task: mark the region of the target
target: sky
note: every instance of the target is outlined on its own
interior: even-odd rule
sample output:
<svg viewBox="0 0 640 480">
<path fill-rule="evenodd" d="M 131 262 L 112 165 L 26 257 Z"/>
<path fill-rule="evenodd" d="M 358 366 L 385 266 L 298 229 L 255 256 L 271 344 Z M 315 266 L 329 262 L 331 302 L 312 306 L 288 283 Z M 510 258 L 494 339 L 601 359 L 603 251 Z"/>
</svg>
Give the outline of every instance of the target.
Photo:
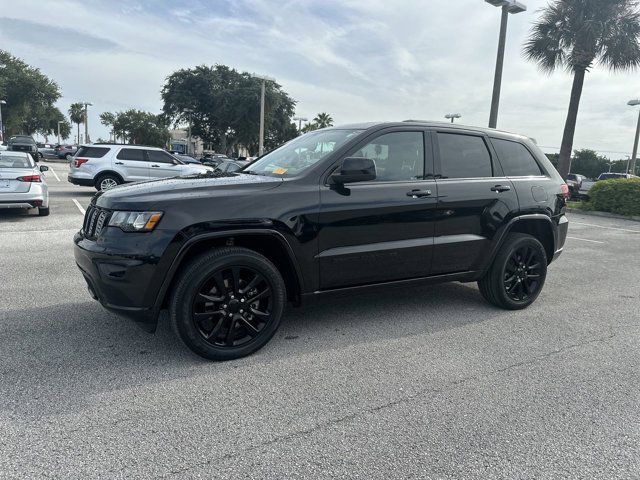
<svg viewBox="0 0 640 480">
<path fill-rule="evenodd" d="M 488 122 L 501 10 L 479 0 L 56 0 L 0 0 L 0 47 L 36 67 L 59 84 L 63 96 L 57 104 L 64 113 L 72 102 L 89 101 L 94 105 L 89 109 L 89 129 L 92 139 L 109 137 L 107 128 L 99 124 L 99 113 L 134 108 L 160 113 L 162 106 L 160 91 L 167 76 L 177 69 L 202 65 L 224 64 L 240 70 L 273 76 L 297 102 L 296 115 L 312 118 L 319 112 L 330 112 L 336 125 L 362 121 L 394 121 L 408 119 L 443 120 L 446 113 L 461 113 L 463 124 L 485 126 Z M 533 137 L 546 152 L 559 151 L 571 86 L 571 76 L 562 70 L 548 75 L 522 57 L 522 45 L 546 0 L 525 0 L 527 12 L 510 16 L 498 128 Z M 638 72 L 615 75 L 597 66 L 587 75 L 573 148 L 592 148 L 615 160 L 631 153 L 638 111 L 625 103 L 640 95 Z"/>
</svg>

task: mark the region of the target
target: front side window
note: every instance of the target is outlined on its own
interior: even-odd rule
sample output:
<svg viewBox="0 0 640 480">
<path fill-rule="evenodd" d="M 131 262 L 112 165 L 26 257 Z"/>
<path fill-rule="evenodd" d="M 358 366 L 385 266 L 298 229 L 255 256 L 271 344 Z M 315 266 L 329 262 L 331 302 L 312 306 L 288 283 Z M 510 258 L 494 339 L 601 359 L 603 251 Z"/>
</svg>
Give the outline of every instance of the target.
<svg viewBox="0 0 640 480">
<path fill-rule="evenodd" d="M 537 162 L 525 146 L 519 143 L 511 141 L 493 138 L 491 139 L 503 169 L 506 176 L 541 176 L 542 172 Z M 574 175 L 572 180 L 577 180 Z"/>
<path fill-rule="evenodd" d="M 122 160 L 139 161 L 145 161 L 144 150 L 140 149 L 124 148 L 119 151 L 117 158 Z"/>
<path fill-rule="evenodd" d="M 492 168 L 491 157 L 483 138 L 479 136 L 449 133 L 437 133 L 441 165 L 441 172 L 442 178 L 479 178 L 492 176 Z"/>
<path fill-rule="evenodd" d="M 265 155 L 247 167 L 246 172 L 263 175 L 283 177 L 288 177 L 297 175 L 316 164 L 351 139 L 362 132 L 362 130 L 327 129 L 308 133 L 294 139 L 275 150 Z"/>
<path fill-rule="evenodd" d="M 166 152 L 157 150 L 147 150 L 148 158 L 150 162 L 163 163 L 167 163 L 171 164 L 174 163 L 174 159 L 171 155 Z"/>
<path fill-rule="evenodd" d="M 422 132 L 393 132 L 381 135 L 361 148 L 351 156 L 368 158 L 374 161 L 376 168 L 376 181 L 406 181 L 424 178 L 424 140 Z"/>
</svg>

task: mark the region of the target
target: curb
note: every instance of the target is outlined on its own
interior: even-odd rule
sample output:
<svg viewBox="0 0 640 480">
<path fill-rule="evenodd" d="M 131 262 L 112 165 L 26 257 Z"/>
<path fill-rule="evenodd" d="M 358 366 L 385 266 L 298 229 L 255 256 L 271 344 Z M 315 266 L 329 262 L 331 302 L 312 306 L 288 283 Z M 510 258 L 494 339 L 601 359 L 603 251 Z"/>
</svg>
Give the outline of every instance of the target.
<svg viewBox="0 0 640 480">
<path fill-rule="evenodd" d="M 571 208 L 566 207 L 566 212 L 593 216 L 616 219 L 627 220 L 638 222 L 640 222 L 640 216 L 626 216 L 607 212 L 593 211 L 587 211 L 579 209 Z"/>
</svg>

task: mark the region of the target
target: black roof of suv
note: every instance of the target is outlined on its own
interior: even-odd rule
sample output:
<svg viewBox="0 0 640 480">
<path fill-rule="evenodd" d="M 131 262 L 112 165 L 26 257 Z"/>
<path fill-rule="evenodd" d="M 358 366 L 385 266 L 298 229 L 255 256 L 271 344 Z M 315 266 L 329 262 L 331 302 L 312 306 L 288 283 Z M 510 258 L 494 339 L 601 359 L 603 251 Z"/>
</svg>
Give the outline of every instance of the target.
<svg viewBox="0 0 640 480">
<path fill-rule="evenodd" d="M 291 141 L 235 173 L 218 172 L 126 185 L 96 194 L 86 213 L 83 229 L 74 236 L 76 261 L 94 297 L 110 310 L 132 318 L 153 332 L 160 310 L 168 307 L 172 324 L 179 337 L 196 353 L 215 360 L 235 358 L 250 354 L 268 342 L 277 329 L 287 301 L 297 305 L 331 292 L 386 285 L 409 285 L 416 282 L 477 281 L 484 299 L 506 309 L 526 308 L 541 292 L 549 263 L 562 252 L 568 224 L 564 208 L 569 189 L 539 148 L 527 137 L 480 128 L 441 123 L 412 121 L 404 122 L 353 124 L 313 131 Z"/>
</svg>

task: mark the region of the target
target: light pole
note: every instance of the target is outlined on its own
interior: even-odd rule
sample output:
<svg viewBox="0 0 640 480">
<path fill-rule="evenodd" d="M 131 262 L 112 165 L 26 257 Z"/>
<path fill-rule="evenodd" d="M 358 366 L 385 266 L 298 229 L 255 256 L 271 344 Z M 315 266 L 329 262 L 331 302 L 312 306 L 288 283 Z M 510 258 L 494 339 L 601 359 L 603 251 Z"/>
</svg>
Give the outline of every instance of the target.
<svg viewBox="0 0 640 480">
<path fill-rule="evenodd" d="M 452 124 L 455 121 L 453 120 L 461 118 L 461 114 L 457 113 L 455 114 L 446 114 L 445 117 L 446 119 L 450 119 Z"/>
<path fill-rule="evenodd" d="M 63 121 L 58 121 L 57 124 L 57 144 L 60 145 L 60 125 L 65 122 Z"/>
<path fill-rule="evenodd" d="M 275 81 L 275 78 L 264 75 L 259 75 L 254 73 L 250 76 L 262 80 L 261 90 L 260 113 L 259 141 L 259 149 L 258 156 L 262 156 L 264 152 L 264 132 L 265 110 L 265 95 L 266 81 Z"/>
<path fill-rule="evenodd" d="M 638 146 L 640 135 L 640 111 L 638 120 L 634 142 L 632 157 L 628 162 L 627 167 L 627 173 L 631 173 L 631 174 L 635 175 L 636 162 L 637 156 Z M 640 105 L 640 99 L 633 99 L 628 102 L 628 106 L 636 106 Z"/>
<path fill-rule="evenodd" d="M 84 108 L 85 106 L 84 113 L 85 134 L 85 140 L 84 138 L 85 143 L 90 143 L 90 139 L 88 131 L 88 106 L 92 106 L 92 103 L 88 102 L 84 102 Z"/>
<path fill-rule="evenodd" d="M 488 3 L 497 7 L 502 7 L 501 25 L 500 29 L 497 58 L 496 63 L 490 117 L 489 124 L 489 128 L 497 128 L 497 122 L 500 98 L 504 60 L 508 15 L 520 13 L 526 11 L 527 7 L 523 4 L 515 0 L 484 0 Z"/>
<path fill-rule="evenodd" d="M 293 120 L 299 122 L 299 127 L 298 132 L 301 133 L 301 125 L 304 120 L 304 122 L 308 121 L 308 119 L 303 117 L 294 117 Z"/>
<path fill-rule="evenodd" d="M 6 105 L 7 102 L 4 100 L 0 100 L 0 142 L 4 142 L 4 127 L 2 119 L 2 105 Z"/>
<path fill-rule="evenodd" d="M 184 113 L 188 113 L 189 114 L 188 119 L 189 117 L 188 126 L 188 139 L 186 155 L 190 155 L 191 145 L 192 139 L 191 130 L 192 116 L 193 110 L 188 108 L 183 110 Z"/>
</svg>

